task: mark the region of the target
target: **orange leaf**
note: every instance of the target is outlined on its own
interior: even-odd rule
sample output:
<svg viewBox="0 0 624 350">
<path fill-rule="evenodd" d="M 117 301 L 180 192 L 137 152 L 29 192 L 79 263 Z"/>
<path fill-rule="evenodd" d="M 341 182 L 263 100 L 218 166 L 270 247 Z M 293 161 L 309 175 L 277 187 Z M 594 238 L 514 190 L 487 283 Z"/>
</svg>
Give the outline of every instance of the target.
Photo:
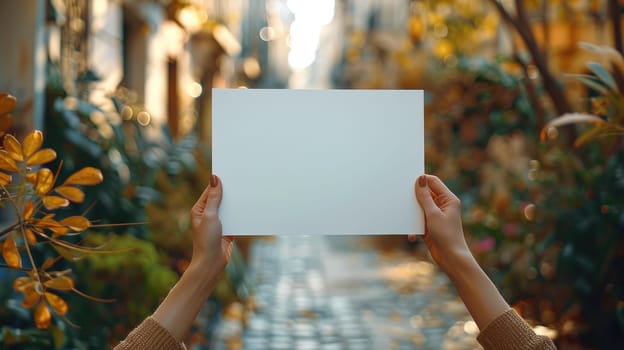
<svg viewBox="0 0 624 350">
<path fill-rule="evenodd" d="M 26 163 L 27 166 L 38 165 L 47 163 L 55 159 L 56 159 L 56 153 L 53 149 L 47 148 L 38 151 L 30 156 L 27 160 Z"/>
<path fill-rule="evenodd" d="M 55 189 L 55 191 L 64 197 L 73 202 L 78 203 L 82 203 L 84 200 L 85 194 L 78 188 L 71 186 L 60 186 Z"/>
<path fill-rule="evenodd" d="M 15 97 L 11 95 L 4 93 L 0 93 L 0 115 L 6 114 L 7 113 L 11 111 L 14 107 L 17 101 Z"/>
<path fill-rule="evenodd" d="M 13 122 L 10 114 L 3 114 L 5 115 L 0 114 L 0 137 L 5 134 L 6 131 L 11 127 Z"/>
<path fill-rule="evenodd" d="M 51 231 L 57 235 L 62 235 L 68 232 L 69 230 L 67 227 L 63 226 L 58 222 L 49 217 L 48 217 L 41 219 L 37 222 L 36 226 L 41 229 L 47 229 Z M 50 197 L 48 196 L 43 198 L 45 202 L 45 198 Z M 61 197 L 56 197 L 59 198 Z"/>
<path fill-rule="evenodd" d="M 2 246 L 2 255 L 4 259 L 9 266 L 13 268 L 20 269 L 22 265 L 21 264 L 21 260 L 18 249 L 14 240 L 10 234 Z"/>
<path fill-rule="evenodd" d="M 18 161 L 23 161 L 24 159 L 22 154 L 22 150 L 21 146 L 19 142 L 13 135 L 7 134 L 3 140 L 3 145 L 8 154 L 13 160 Z"/>
<path fill-rule="evenodd" d="M 55 294 L 47 292 L 44 295 L 46 300 L 48 303 L 57 314 L 62 316 L 66 314 L 68 310 L 68 306 L 66 302 L 59 296 Z"/>
<path fill-rule="evenodd" d="M 71 216 L 60 221 L 59 223 L 64 226 L 68 227 L 70 229 L 75 232 L 81 232 L 89 228 L 90 226 L 90 221 L 87 219 L 81 216 Z"/>
<path fill-rule="evenodd" d="M 92 167 L 86 167 L 71 175 L 65 182 L 64 185 L 95 185 L 101 183 L 103 180 L 103 176 L 100 170 Z"/>
<path fill-rule="evenodd" d="M 54 176 L 51 170 L 46 168 L 41 168 L 37 173 L 37 177 L 35 185 L 35 190 L 38 195 L 42 196 L 48 193 L 53 188 L 54 182 Z"/>
<path fill-rule="evenodd" d="M 35 184 L 37 180 L 37 172 L 30 172 L 32 173 L 27 173 L 25 176 L 25 178 L 28 183 Z"/>
<path fill-rule="evenodd" d="M 52 266 L 55 262 L 56 260 L 53 258 L 50 258 L 46 259 L 42 265 L 41 264 L 40 270 L 46 270 Z"/>
<path fill-rule="evenodd" d="M 26 227 L 25 232 L 26 238 L 29 244 L 34 245 L 37 243 L 36 236 L 32 230 L 27 228 Z"/>
<path fill-rule="evenodd" d="M 43 142 L 43 133 L 38 130 L 34 130 L 26 136 L 23 142 L 22 147 L 22 152 L 24 157 L 28 158 L 38 150 L 41 146 Z"/>
<path fill-rule="evenodd" d="M 34 211 L 32 200 L 30 200 L 25 204 L 23 214 L 24 221 L 30 219 L 33 213 L 33 209 Z"/>
<path fill-rule="evenodd" d="M 13 284 L 13 288 L 17 291 L 21 293 L 25 293 L 28 287 L 29 288 L 33 288 L 33 285 L 34 281 L 29 277 L 19 277 L 17 278 L 16 278 Z"/>
<path fill-rule="evenodd" d="M 57 196 L 52 196 L 54 195 L 50 196 L 44 196 L 43 199 L 43 203 L 46 208 L 46 209 L 51 210 L 57 209 L 62 207 L 66 207 L 70 204 L 68 200 L 64 198 Z"/>
<path fill-rule="evenodd" d="M 5 150 L 0 150 L 0 169 L 11 172 L 18 172 L 19 168 L 16 162 L 9 155 Z"/>
<path fill-rule="evenodd" d="M 54 278 L 44 282 L 44 285 L 49 288 L 55 289 L 57 290 L 68 291 L 72 290 L 74 287 L 74 282 L 70 277 L 64 276 L 60 276 L 55 278 Z"/>
<path fill-rule="evenodd" d="M 41 297 L 42 296 L 38 293 L 37 293 L 34 287 L 30 287 L 29 289 L 24 292 L 24 297 L 22 301 L 22 306 L 27 309 L 32 307 L 38 303 Z"/>
<path fill-rule="evenodd" d="M 46 329 L 49 327 L 51 320 L 51 315 L 48 309 L 45 304 L 46 303 L 41 302 L 36 309 L 34 315 L 34 320 L 37 328 L 42 329 Z"/>
<path fill-rule="evenodd" d="M 66 227 L 61 227 L 57 228 L 50 229 L 52 230 L 54 234 L 53 236 L 56 237 L 62 236 L 68 233 L 69 231 L 70 230 Z"/>
<path fill-rule="evenodd" d="M 0 184 L 1 186 L 5 186 L 11 183 L 12 179 L 12 176 L 4 173 L 0 172 Z"/>
</svg>

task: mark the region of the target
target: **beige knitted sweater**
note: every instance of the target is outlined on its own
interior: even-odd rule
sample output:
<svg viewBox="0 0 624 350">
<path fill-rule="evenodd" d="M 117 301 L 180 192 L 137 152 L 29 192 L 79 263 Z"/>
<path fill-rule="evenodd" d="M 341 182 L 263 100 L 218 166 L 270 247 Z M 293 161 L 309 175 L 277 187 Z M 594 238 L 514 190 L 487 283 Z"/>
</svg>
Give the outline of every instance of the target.
<svg viewBox="0 0 624 350">
<path fill-rule="evenodd" d="M 485 350 L 515 350 L 519 349 L 528 350 L 533 350 L 556 349 L 552 341 L 546 337 L 536 335 L 530 326 L 512 309 L 510 309 L 491 322 L 478 336 L 478 340 Z M 113 349 L 116 350 L 134 350 L 151 349 L 174 350 L 186 350 L 184 344 L 178 342 L 170 335 L 168 331 L 160 326 L 154 319 L 150 317 L 129 334 L 126 339 Z"/>
</svg>

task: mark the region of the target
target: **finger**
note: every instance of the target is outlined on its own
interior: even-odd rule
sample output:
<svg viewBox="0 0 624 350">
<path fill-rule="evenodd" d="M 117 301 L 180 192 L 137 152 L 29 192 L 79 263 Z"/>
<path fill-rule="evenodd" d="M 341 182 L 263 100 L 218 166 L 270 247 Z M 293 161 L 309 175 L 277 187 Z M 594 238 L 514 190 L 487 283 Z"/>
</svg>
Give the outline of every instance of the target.
<svg viewBox="0 0 624 350">
<path fill-rule="evenodd" d="M 423 235 L 423 239 L 425 243 L 428 247 L 432 247 L 434 244 L 433 240 L 432 242 L 432 237 L 429 233 L 425 233 L 427 234 Z"/>
<path fill-rule="evenodd" d="M 455 197 L 454 193 L 436 176 L 432 175 L 428 175 L 427 177 L 428 181 L 427 182 L 432 191 L 436 197 L 443 196 L 448 196 Z"/>
<path fill-rule="evenodd" d="M 207 186 L 202 193 L 192 208 L 192 214 L 197 215 L 201 215 L 204 211 L 208 197 L 210 188 L 210 186 Z"/>
<path fill-rule="evenodd" d="M 216 215 L 222 198 L 222 185 L 220 180 L 217 175 L 212 175 L 210 182 L 210 185 L 207 192 L 206 206 L 204 210 L 204 214 Z"/>
<path fill-rule="evenodd" d="M 235 237 L 233 236 L 225 236 L 221 237 L 224 238 L 222 239 L 228 242 L 233 242 L 235 241 Z"/>
<path fill-rule="evenodd" d="M 426 216 L 436 212 L 439 212 L 440 210 L 433 200 L 428 184 L 428 179 L 432 176 L 422 175 L 417 179 L 415 186 L 415 192 L 417 199 L 424 211 Z"/>
</svg>

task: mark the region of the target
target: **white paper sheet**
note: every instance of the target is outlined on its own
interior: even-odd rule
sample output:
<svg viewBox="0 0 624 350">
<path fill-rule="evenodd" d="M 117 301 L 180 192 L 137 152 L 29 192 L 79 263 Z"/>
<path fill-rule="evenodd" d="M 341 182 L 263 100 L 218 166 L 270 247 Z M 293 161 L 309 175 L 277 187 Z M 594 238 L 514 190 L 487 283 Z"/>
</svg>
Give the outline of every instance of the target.
<svg viewBox="0 0 624 350">
<path fill-rule="evenodd" d="M 322 234 L 403 234 L 424 232 L 423 213 L 414 196 L 414 182 L 424 172 L 423 111 L 423 90 L 279 90 L 213 89 L 212 170 L 223 180 L 224 192 L 219 214 L 225 235 Z"/>
</svg>

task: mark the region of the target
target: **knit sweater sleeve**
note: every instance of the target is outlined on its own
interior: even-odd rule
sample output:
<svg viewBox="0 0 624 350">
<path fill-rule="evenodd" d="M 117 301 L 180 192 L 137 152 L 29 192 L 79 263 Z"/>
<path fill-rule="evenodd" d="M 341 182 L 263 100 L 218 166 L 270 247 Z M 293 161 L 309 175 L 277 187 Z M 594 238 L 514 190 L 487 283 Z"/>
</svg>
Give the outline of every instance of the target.
<svg viewBox="0 0 624 350">
<path fill-rule="evenodd" d="M 482 330 L 477 339 L 485 350 L 493 349 L 500 350 L 515 350 L 519 349 L 530 350 L 557 350 L 554 344 L 548 337 L 536 335 L 532 328 L 512 309 L 509 310 L 499 316 Z"/>
<path fill-rule="evenodd" d="M 177 342 L 175 338 L 155 320 L 151 317 L 148 317 L 136 328 L 119 344 L 113 350 L 133 350 L 152 349 L 175 350 L 187 350 L 183 343 Z"/>
</svg>

